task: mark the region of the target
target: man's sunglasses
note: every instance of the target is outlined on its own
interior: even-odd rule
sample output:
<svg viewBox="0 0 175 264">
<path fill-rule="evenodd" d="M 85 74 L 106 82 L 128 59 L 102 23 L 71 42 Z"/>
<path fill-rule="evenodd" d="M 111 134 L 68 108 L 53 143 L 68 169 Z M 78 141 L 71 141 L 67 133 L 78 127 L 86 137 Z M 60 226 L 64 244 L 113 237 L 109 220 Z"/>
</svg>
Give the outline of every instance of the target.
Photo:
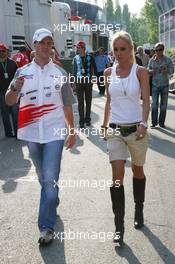
<svg viewBox="0 0 175 264">
<path fill-rule="evenodd" d="M 155 49 L 156 52 L 163 51 L 163 48 L 159 48 L 161 49 Z"/>
</svg>

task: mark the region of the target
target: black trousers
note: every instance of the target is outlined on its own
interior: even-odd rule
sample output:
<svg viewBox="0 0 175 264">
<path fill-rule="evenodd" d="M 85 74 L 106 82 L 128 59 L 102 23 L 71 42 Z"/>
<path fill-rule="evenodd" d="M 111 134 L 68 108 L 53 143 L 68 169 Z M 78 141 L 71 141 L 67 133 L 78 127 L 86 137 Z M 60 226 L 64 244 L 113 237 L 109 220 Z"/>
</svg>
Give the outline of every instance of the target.
<svg viewBox="0 0 175 264">
<path fill-rule="evenodd" d="M 97 75 L 97 83 L 100 94 L 104 94 L 105 92 L 104 78 L 103 73 L 105 72 L 101 71 L 103 72 L 98 72 Z"/>
<path fill-rule="evenodd" d="M 0 108 L 3 124 L 5 132 L 5 135 L 8 136 L 12 135 L 12 134 L 14 130 L 15 137 L 17 133 L 17 127 L 18 109 L 18 105 L 10 106 L 7 105 L 5 101 L 5 94 L 0 94 Z M 10 118 L 10 114 L 12 118 L 12 125 L 10 119 Z"/>
<path fill-rule="evenodd" d="M 76 84 L 77 90 L 78 105 L 79 117 L 79 123 L 80 125 L 84 125 L 84 123 L 89 123 L 91 120 L 91 116 L 90 118 L 91 113 L 91 109 L 92 95 L 92 83 L 78 83 Z M 84 110 L 85 106 L 86 103 L 86 111 Z M 85 104 L 84 105 L 84 100 L 85 102 Z"/>
</svg>

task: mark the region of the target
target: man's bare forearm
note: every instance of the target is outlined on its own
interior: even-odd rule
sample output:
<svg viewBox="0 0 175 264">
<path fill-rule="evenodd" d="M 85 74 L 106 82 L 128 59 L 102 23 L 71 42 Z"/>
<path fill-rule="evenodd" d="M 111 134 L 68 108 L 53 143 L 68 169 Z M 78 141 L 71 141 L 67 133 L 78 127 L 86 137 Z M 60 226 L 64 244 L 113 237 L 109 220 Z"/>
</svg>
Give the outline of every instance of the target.
<svg viewBox="0 0 175 264">
<path fill-rule="evenodd" d="M 72 106 L 66 106 L 62 109 L 64 110 L 65 120 L 68 127 L 69 128 L 71 129 L 74 128 L 74 120 Z"/>
</svg>

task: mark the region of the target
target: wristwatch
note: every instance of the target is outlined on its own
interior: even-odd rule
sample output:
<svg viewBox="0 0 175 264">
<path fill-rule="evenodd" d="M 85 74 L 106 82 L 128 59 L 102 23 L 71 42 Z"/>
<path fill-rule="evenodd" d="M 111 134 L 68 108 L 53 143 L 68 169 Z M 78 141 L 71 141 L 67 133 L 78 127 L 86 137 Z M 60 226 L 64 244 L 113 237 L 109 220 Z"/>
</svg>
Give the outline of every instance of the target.
<svg viewBox="0 0 175 264">
<path fill-rule="evenodd" d="M 142 122 L 144 121 L 140 122 L 140 126 L 141 124 L 146 130 L 148 127 L 148 126 L 147 122 Z"/>
</svg>

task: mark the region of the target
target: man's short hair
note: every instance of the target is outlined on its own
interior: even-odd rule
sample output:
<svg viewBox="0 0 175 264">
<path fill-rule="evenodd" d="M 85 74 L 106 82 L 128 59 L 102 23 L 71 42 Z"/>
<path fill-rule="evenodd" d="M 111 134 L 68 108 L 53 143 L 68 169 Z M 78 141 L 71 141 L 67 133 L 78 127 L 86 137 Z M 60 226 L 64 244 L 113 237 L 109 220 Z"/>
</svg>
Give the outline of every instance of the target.
<svg viewBox="0 0 175 264">
<path fill-rule="evenodd" d="M 144 50 L 142 46 L 138 46 L 137 48 L 137 52 L 140 48 L 140 50 Z"/>
<path fill-rule="evenodd" d="M 100 47 L 99 50 L 102 50 L 104 53 L 105 51 L 104 47 Z"/>
<path fill-rule="evenodd" d="M 164 44 L 161 42 L 159 42 L 155 44 L 155 48 L 160 47 L 164 50 Z"/>
</svg>

